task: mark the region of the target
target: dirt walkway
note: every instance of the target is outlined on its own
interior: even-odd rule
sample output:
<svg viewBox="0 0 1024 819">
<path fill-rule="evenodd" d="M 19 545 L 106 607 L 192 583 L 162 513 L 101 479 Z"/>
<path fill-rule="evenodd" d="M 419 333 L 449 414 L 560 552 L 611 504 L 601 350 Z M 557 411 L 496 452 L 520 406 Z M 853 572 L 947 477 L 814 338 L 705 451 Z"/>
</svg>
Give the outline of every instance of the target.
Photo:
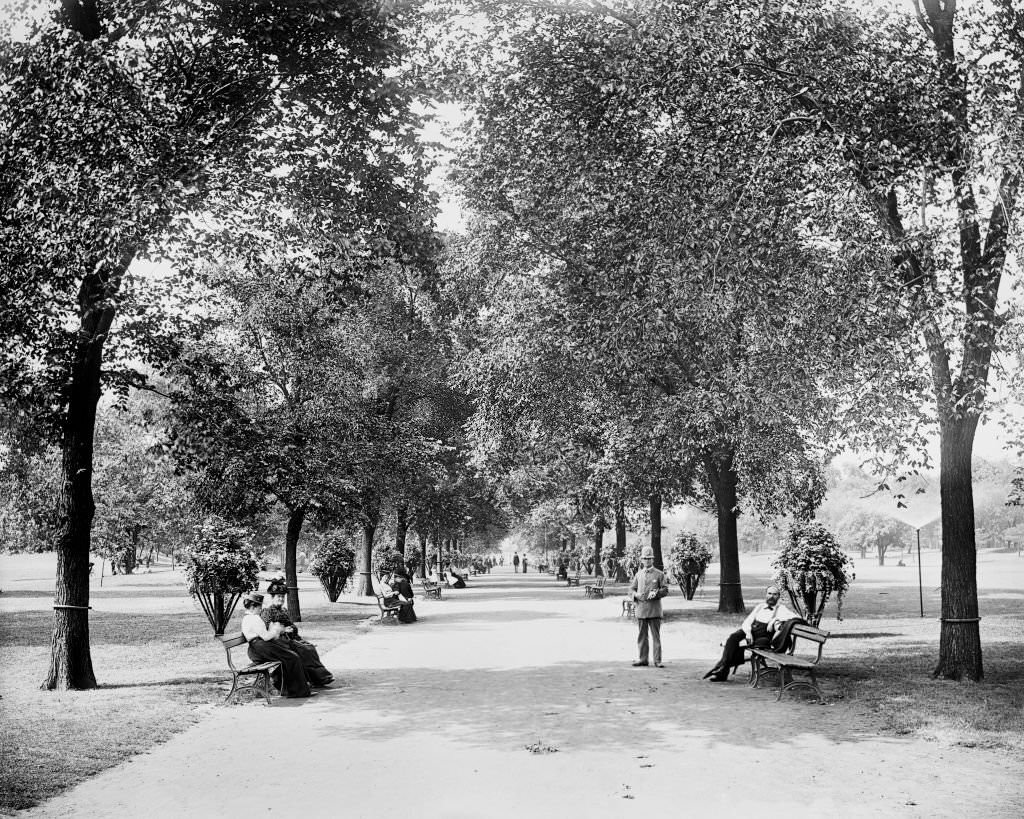
<svg viewBox="0 0 1024 819">
<path fill-rule="evenodd" d="M 750 690 L 738 680 L 719 686 L 699 680 L 716 656 L 721 635 L 679 613 L 688 604 L 676 595 L 666 600 L 670 616 L 663 629 L 666 669 L 632 668 L 636 625 L 619 617 L 619 597 L 596 601 L 545 576 L 501 573 L 472 579 L 470 589 L 447 592 L 444 602 L 417 600 L 420 622 L 411 626 L 368 624 L 365 634 L 323 658 L 340 680 L 313 700 L 214 709 L 200 725 L 22 815 L 36 817 L 211 817 L 257 815 L 316 817 L 640 817 L 659 812 L 779 815 L 782 808 L 814 816 L 960 816 L 970 804 L 983 804 L 986 817 L 1024 815 L 1024 763 L 983 749 L 948 749 L 916 739 L 880 735 L 872 717 L 846 702 L 774 701 L 774 692 Z"/>
</svg>

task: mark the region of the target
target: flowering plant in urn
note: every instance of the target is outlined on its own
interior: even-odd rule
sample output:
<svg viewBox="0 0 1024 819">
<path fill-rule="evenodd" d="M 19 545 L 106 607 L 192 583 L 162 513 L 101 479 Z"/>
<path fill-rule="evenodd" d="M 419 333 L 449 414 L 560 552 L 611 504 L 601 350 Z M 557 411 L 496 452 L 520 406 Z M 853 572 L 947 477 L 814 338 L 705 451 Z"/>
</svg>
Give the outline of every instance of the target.
<svg viewBox="0 0 1024 819">
<path fill-rule="evenodd" d="M 817 626 L 821 620 L 824 608 L 831 595 L 835 594 L 838 606 L 837 619 L 841 619 L 842 600 L 855 577 L 853 562 L 840 547 L 832 534 L 816 521 L 793 523 L 790 528 L 788 538 L 782 549 L 772 562 L 772 582 L 782 591 L 787 592 L 795 610 L 811 625 Z"/>
<path fill-rule="evenodd" d="M 217 635 L 222 635 L 238 601 L 243 594 L 258 587 L 258 557 L 252 546 L 247 529 L 232 526 L 218 516 L 209 516 L 197 527 L 191 543 L 184 552 L 184 570 L 190 594 L 197 599 Z"/>
</svg>

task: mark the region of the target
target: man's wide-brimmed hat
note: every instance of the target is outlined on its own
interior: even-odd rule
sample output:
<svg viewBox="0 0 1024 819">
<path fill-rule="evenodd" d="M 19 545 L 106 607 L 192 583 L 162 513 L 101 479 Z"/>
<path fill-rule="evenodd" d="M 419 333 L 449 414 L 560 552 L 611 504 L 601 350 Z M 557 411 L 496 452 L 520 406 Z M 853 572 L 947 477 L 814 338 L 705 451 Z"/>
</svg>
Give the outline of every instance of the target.
<svg viewBox="0 0 1024 819">
<path fill-rule="evenodd" d="M 653 547 L 649 546 L 645 546 L 642 550 L 641 554 L 641 558 L 654 557 L 654 552 Z"/>
</svg>

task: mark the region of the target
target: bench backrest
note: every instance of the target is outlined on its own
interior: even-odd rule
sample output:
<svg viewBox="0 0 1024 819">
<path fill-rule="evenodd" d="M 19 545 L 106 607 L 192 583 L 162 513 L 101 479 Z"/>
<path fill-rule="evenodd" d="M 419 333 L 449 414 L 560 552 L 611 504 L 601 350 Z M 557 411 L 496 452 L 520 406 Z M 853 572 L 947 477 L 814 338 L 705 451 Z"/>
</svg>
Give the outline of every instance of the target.
<svg viewBox="0 0 1024 819">
<path fill-rule="evenodd" d="M 234 671 L 236 670 L 232 658 L 232 649 L 244 645 L 248 642 L 242 633 L 241 632 L 228 636 L 223 636 L 219 637 L 225 649 L 228 666 Z"/>
<path fill-rule="evenodd" d="M 792 638 L 798 638 L 809 641 L 817 645 L 816 657 L 813 662 L 817 663 L 821 659 L 824 642 L 829 638 L 830 633 L 809 625 L 795 624 L 792 628 L 790 634 Z M 789 653 L 795 653 L 796 646 L 796 639 L 794 639 L 793 650 Z"/>
</svg>

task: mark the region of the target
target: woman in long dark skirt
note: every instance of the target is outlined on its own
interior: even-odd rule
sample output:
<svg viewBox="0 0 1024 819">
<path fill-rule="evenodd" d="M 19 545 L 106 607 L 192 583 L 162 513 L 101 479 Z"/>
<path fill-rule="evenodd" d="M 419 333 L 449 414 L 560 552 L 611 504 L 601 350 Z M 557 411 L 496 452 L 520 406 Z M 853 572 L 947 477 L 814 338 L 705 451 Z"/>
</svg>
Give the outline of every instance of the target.
<svg viewBox="0 0 1024 819">
<path fill-rule="evenodd" d="M 395 568 L 387 582 L 393 591 L 398 596 L 397 601 L 402 605 L 397 616 L 400 623 L 414 623 L 418 619 L 414 609 L 414 592 L 409 578 L 404 566 Z"/>
<path fill-rule="evenodd" d="M 324 667 L 320 659 L 315 645 L 301 638 L 285 607 L 287 588 L 284 579 L 276 578 L 270 581 L 267 592 L 270 597 L 271 605 L 262 610 L 261 616 L 265 624 L 269 627 L 271 623 L 279 623 L 282 627 L 283 631 L 280 639 L 300 657 L 308 679 L 313 686 L 322 687 L 329 685 L 334 679 L 332 673 Z"/>
<path fill-rule="evenodd" d="M 259 613 L 262 608 L 264 596 L 254 591 L 245 595 L 242 600 L 244 612 L 241 622 L 241 632 L 248 642 L 248 656 L 255 662 L 279 661 L 281 665 L 279 672 L 275 676 L 275 683 L 280 690 L 283 697 L 309 697 L 312 693 L 301 659 L 280 637 L 284 628 L 276 623 L 266 626 Z"/>
</svg>

